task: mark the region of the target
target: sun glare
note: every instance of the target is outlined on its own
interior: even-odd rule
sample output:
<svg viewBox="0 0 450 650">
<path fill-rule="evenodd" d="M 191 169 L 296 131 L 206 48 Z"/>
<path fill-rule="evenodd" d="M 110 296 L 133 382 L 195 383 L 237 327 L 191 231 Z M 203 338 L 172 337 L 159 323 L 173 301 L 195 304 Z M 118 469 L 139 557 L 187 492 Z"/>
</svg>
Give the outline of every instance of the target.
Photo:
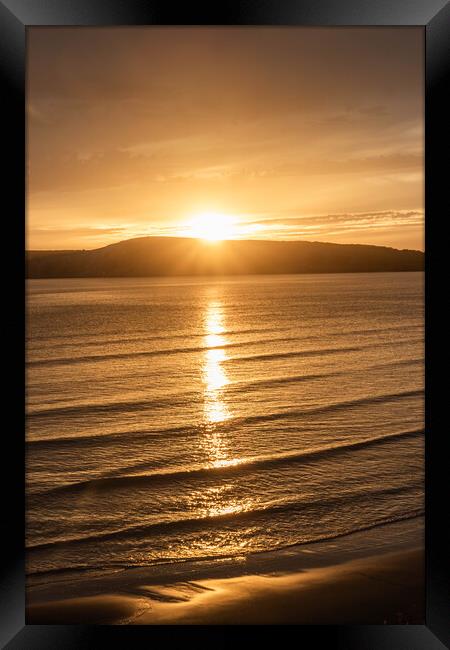
<svg viewBox="0 0 450 650">
<path fill-rule="evenodd" d="M 232 216 L 216 213 L 205 213 L 194 218 L 190 225 L 190 232 L 191 236 L 211 242 L 215 242 L 233 238 L 235 234 L 235 221 Z"/>
</svg>

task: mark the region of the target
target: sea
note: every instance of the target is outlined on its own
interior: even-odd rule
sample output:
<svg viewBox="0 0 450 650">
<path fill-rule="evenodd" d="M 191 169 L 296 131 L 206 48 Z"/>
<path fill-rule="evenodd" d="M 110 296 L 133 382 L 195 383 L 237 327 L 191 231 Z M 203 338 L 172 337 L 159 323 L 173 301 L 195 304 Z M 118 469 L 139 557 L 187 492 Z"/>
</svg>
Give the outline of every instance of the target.
<svg viewBox="0 0 450 650">
<path fill-rule="evenodd" d="M 334 544 L 360 530 L 389 531 L 388 523 L 417 520 L 424 512 L 424 273 L 373 273 L 179 278 L 112 278 L 27 280 L 26 528 L 28 578 L 51 580 L 62 575 L 231 558 L 334 540 Z"/>
</svg>

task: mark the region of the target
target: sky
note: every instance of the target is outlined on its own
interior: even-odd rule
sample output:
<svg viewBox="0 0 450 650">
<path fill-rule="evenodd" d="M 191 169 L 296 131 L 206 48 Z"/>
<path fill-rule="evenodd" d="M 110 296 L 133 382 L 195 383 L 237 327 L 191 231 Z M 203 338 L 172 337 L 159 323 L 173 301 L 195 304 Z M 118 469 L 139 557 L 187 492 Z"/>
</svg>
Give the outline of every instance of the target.
<svg viewBox="0 0 450 650">
<path fill-rule="evenodd" d="M 228 237 L 302 240 L 383 245 L 424 250 L 423 89 L 423 30 L 419 28 L 243 28 L 227 27 L 37 28 L 28 29 L 27 140 L 27 249 L 93 249 L 135 236 L 198 236 L 198 225 L 215 219 L 228 227 Z"/>
</svg>

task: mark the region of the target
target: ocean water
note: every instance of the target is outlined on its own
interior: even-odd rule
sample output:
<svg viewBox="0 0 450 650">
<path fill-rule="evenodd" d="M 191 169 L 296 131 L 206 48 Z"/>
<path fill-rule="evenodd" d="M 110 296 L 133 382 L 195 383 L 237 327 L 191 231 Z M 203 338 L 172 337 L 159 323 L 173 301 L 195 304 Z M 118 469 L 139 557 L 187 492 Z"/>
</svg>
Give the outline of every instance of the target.
<svg viewBox="0 0 450 650">
<path fill-rule="evenodd" d="M 338 540 L 351 533 L 421 516 L 424 508 L 424 333 L 423 326 L 424 292 L 423 273 L 354 274 L 239 277 L 219 279 L 190 278 L 29 280 L 27 290 L 27 523 L 27 569 L 29 576 L 58 575 L 67 570 L 98 571 L 202 559 L 225 558 L 328 539 Z"/>
</svg>

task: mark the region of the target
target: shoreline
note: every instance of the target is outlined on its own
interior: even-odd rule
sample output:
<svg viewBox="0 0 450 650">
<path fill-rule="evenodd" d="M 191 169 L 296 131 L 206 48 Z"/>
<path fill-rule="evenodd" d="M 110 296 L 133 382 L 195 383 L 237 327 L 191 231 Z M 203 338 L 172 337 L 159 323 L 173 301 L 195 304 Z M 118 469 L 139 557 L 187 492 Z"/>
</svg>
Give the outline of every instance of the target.
<svg viewBox="0 0 450 650">
<path fill-rule="evenodd" d="M 386 525 L 377 530 L 351 534 L 345 541 L 323 542 L 241 557 L 123 569 L 101 575 L 58 580 L 27 586 L 26 624 L 297 624 L 423 624 L 425 602 L 423 528 L 416 519 Z"/>
<path fill-rule="evenodd" d="M 157 586 L 140 585 L 140 595 L 112 593 L 46 602 L 27 607 L 26 624 L 88 624 L 191 625 L 320 624 L 423 624 L 425 608 L 424 595 L 424 549 L 406 551 L 374 556 L 324 568 L 308 569 L 302 572 L 285 575 L 248 575 L 235 578 L 211 579 Z"/>
</svg>

